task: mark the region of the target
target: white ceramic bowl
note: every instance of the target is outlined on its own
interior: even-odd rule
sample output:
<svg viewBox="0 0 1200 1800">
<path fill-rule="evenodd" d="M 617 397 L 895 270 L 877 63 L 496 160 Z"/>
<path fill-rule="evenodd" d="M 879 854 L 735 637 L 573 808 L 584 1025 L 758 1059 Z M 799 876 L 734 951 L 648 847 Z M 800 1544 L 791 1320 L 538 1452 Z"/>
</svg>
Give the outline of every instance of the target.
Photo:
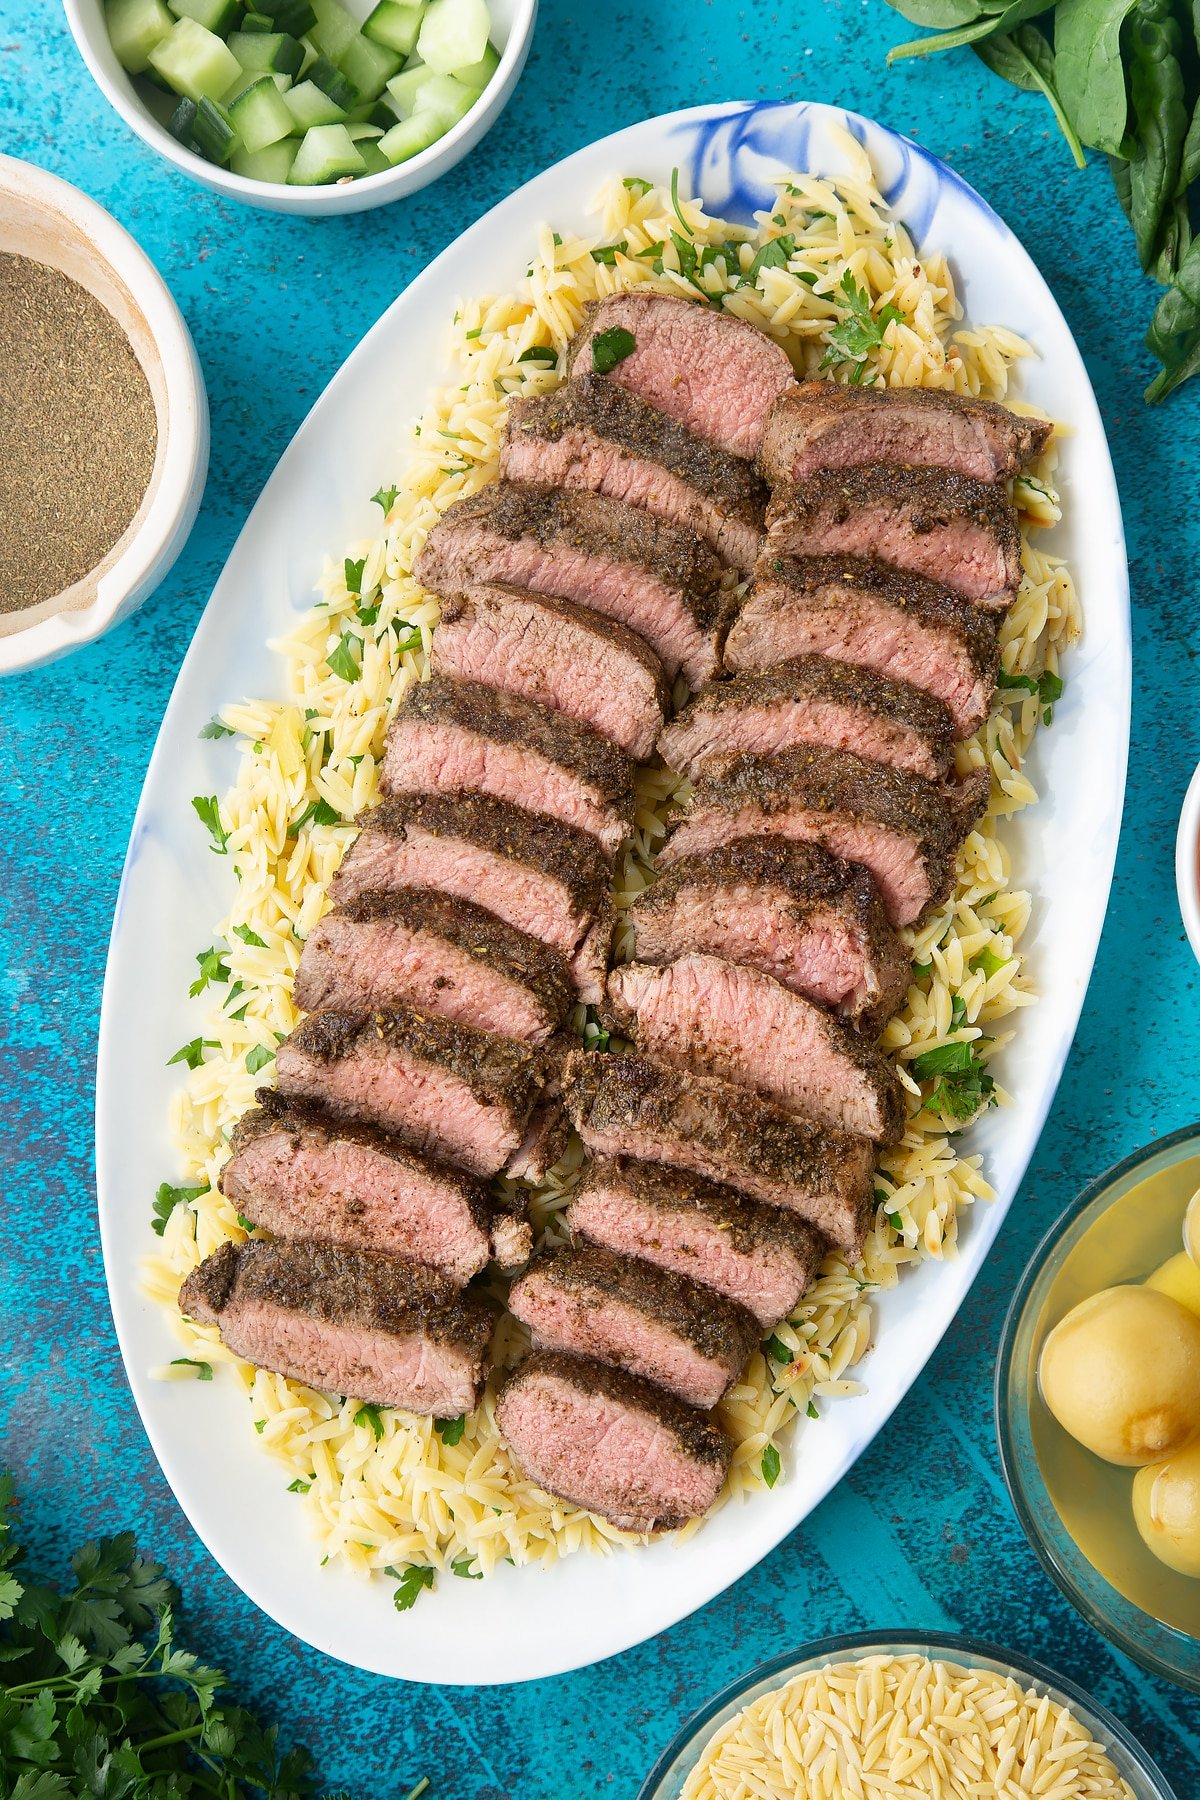
<svg viewBox="0 0 1200 1800">
<path fill-rule="evenodd" d="M 383 205 L 416 192 L 444 175 L 478 144 L 504 110 L 523 69 L 534 30 L 538 0 L 488 0 L 493 23 L 492 38 L 502 60 L 477 104 L 432 146 L 393 169 L 340 184 L 312 187 L 296 187 L 253 180 L 211 163 L 185 148 L 144 106 L 109 43 L 102 0 L 65 0 L 66 16 L 79 49 L 99 87 L 127 124 L 146 142 L 191 178 L 227 197 L 278 212 L 315 216 L 353 213 Z M 349 9 L 364 18 L 369 9 L 366 0 L 349 0 Z"/>
<path fill-rule="evenodd" d="M 0 154 L 0 251 L 25 256 L 61 270 L 103 303 L 127 335 L 149 383 L 157 419 L 158 441 L 153 471 L 141 504 L 123 535 L 94 569 L 58 596 L 16 615 L 0 614 L 0 674 L 41 665 L 95 639 L 135 610 L 162 580 L 185 543 L 198 509 L 208 467 L 209 429 L 207 401 L 200 366 L 188 329 L 164 281 L 132 237 L 101 207 L 65 181 L 31 165 Z"/>
<path fill-rule="evenodd" d="M 1189 785 L 1183 804 L 1177 833 L 1175 869 L 1178 900 L 1186 933 L 1194 955 L 1200 962 L 1200 766 L 1198 766 Z"/>
</svg>

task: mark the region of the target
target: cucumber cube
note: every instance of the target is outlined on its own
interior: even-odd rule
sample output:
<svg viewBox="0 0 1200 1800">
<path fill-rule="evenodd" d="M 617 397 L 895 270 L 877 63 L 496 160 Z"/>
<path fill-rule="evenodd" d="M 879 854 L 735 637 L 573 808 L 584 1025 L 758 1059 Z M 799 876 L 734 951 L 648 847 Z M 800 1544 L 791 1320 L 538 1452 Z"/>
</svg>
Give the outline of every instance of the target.
<svg viewBox="0 0 1200 1800">
<path fill-rule="evenodd" d="M 402 120 L 411 117 L 417 109 L 417 100 L 421 87 L 432 78 L 432 72 L 423 64 L 418 63 L 412 67 L 404 70 L 387 83 L 387 92 L 398 115 Z"/>
<path fill-rule="evenodd" d="M 383 135 L 382 128 L 365 121 L 348 122 L 346 126 L 348 136 L 361 148 L 363 142 L 379 138 Z"/>
<path fill-rule="evenodd" d="M 458 68 L 476 63 L 484 56 L 489 42 L 491 23 L 486 0 L 432 0 L 422 21 L 417 43 L 417 54 L 435 73 L 450 74 Z"/>
<path fill-rule="evenodd" d="M 242 31 L 231 33 L 226 43 L 244 70 L 265 73 L 282 73 L 292 77 L 298 73 L 304 58 L 304 50 L 299 41 L 288 34 Z"/>
<path fill-rule="evenodd" d="M 364 162 L 366 174 L 371 175 L 387 171 L 392 165 L 380 150 L 379 140 L 364 140 L 358 142 L 356 146 Z"/>
<path fill-rule="evenodd" d="M 312 63 L 306 73 L 308 79 L 319 87 L 344 110 L 349 110 L 358 103 L 360 96 L 355 85 L 323 52 Z"/>
<path fill-rule="evenodd" d="M 392 166 L 407 160 L 426 149 L 442 135 L 442 130 L 433 116 L 427 114 L 408 118 L 396 124 L 378 141 L 379 150 Z"/>
<path fill-rule="evenodd" d="M 270 76 L 263 76 L 242 92 L 230 105 L 229 115 L 245 148 L 251 152 L 260 150 L 290 135 L 294 129 L 294 120 L 284 98 L 279 92 Z"/>
<path fill-rule="evenodd" d="M 227 163 L 238 141 L 238 132 L 229 113 L 215 101 L 205 98 L 198 103 L 192 137 L 193 147 L 208 160 L 219 165 Z"/>
<path fill-rule="evenodd" d="M 494 75 L 499 65 L 499 54 L 490 43 L 484 55 L 478 62 L 455 69 L 452 73 L 456 79 L 466 86 L 481 92 Z"/>
<path fill-rule="evenodd" d="M 192 19 L 182 18 L 177 21 L 165 37 L 150 51 L 149 64 L 178 93 L 197 102 L 202 98 L 221 99 L 241 72 L 236 58 L 221 39 Z"/>
<path fill-rule="evenodd" d="M 315 22 L 317 16 L 308 0 L 257 0 L 258 8 L 271 19 L 271 29 L 299 37 L 308 32 Z"/>
<path fill-rule="evenodd" d="M 426 6 L 426 0 L 410 0 L 409 4 L 401 0 L 380 0 L 362 26 L 363 34 L 369 39 L 406 57 L 413 52 Z"/>
<path fill-rule="evenodd" d="M 342 52 L 359 33 L 357 21 L 338 0 L 309 0 L 316 19 L 310 28 L 310 36 L 318 51 L 333 61 L 338 61 Z"/>
<path fill-rule="evenodd" d="M 131 73 L 142 73 L 149 67 L 150 52 L 172 31 L 175 20 L 164 0 L 106 0 L 105 20 L 111 45 L 122 66 Z"/>
<path fill-rule="evenodd" d="M 314 127 L 344 122 L 345 111 L 313 82 L 307 80 L 294 85 L 282 98 L 293 120 L 293 129 L 305 132 Z"/>
<path fill-rule="evenodd" d="M 333 124 L 311 128 L 305 134 L 288 178 L 291 185 L 319 185 L 335 182 L 346 177 L 365 173 L 365 161 L 343 125 Z"/>
<path fill-rule="evenodd" d="M 373 101 L 380 96 L 388 79 L 394 77 L 401 67 L 403 59 L 399 53 L 374 43 L 360 33 L 343 50 L 337 60 L 339 69 L 354 84 L 362 100 Z"/>
<path fill-rule="evenodd" d="M 478 90 L 466 87 L 450 75 L 434 75 L 418 89 L 414 116 L 418 118 L 430 118 L 437 122 L 440 133 L 448 130 L 466 114 L 479 98 Z"/>
<path fill-rule="evenodd" d="M 238 0 L 167 0 L 171 11 L 177 18 L 190 18 L 208 30 L 222 37 L 226 35 L 242 11 Z"/>
<path fill-rule="evenodd" d="M 252 180 L 283 184 L 287 182 L 299 148 L 299 142 L 289 137 L 256 152 L 251 152 L 242 147 L 235 150 L 230 165 L 234 173 Z"/>
<path fill-rule="evenodd" d="M 272 20 L 268 15 L 256 12 L 247 12 L 241 22 L 241 31 L 248 33 L 272 33 L 275 28 Z"/>
</svg>

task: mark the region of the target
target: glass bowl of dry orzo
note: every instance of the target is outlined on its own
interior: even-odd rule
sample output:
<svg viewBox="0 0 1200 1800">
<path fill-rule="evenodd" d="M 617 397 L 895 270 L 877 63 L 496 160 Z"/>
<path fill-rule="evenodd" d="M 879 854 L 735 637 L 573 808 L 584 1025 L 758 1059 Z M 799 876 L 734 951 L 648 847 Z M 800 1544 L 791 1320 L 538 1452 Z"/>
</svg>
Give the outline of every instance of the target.
<svg viewBox="0 0 1200 1800">
<path fill-rule="evenodd" d="M 960 1800 L 986 1792 L 1001 1800 L 1080 1800 L 1178 1800 L 1165 1777 L 1123 1725 L 1072 1683 L 1034 1660 L 1016 1661 L 998 1647 L 938 1632 L 914 1637 L 873 1632 L 828 1638 L 763 1664 L 716 1696 L 685 1724 L 648 1776 L 637 1800 L 729 1800 L 751 1794 L 758 1800 L 831 1800 L 835 1796 L 897 1792 Z"/>
</svg>

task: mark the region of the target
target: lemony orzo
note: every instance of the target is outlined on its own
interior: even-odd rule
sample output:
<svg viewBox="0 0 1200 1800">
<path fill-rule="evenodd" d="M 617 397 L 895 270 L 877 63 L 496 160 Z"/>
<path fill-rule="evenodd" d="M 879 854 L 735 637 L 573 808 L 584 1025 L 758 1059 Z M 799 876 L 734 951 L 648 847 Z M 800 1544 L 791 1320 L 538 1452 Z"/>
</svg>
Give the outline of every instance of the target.
<svg viewBox="0 0 1200 1800">
<path fill-rule="evenodd" d="M 776 205 L 749 229 L 707 216 L 698 203 L 632 177 L 612 179 L 599 197 L 594 236 L 541 229 L 519 292 L 461 301 L 450 325 L 454 373 L 417 420 L 397 486 L 379 490 L 380 532 L 326 567 L 318 602 L 278 644 L 284 699 L 232 701 L 208 730 L 236 738 L 234 783 L 222 797 L 198 796 L 199 825 L 233 864 L 229 913 L 198 953 L 198 1015 L 173 1118 L 184 1170 L 159 1196 L 162 1250 L 147 1274 L 186 1347 L 164 1374 L 189 1379 L 203 1363 L 245 1386 L 248 1421 L 311 1519 L 322 1557 L 341 1558 L 361 1572 L 417 1565 L 486 1575 L 502 1560 L 543 1561 L 622 1540 L 614 1527 L 545 1496 L 516 1471 L 494 1425 L 494 1378 L 476 1415 L 451 1425 L 329 1397 L 237 1361 L 211 1331 L 188 1327 L 175 1306 L 181 1278 L 225 1239 L 242 1239 L 245 1229 L 217 1186 L 230 1132 L 295 1021 L 290 989 L 304 939 L 327 905 L 327 885 L 376 786 L 385 728 L 409 686 L 423 676 L 438 607 L 409 574 L 429 529 L 449 504 L 493 477 L 510 397 L 550 391 L 561 380 L 565 349 L 589 301 L 630 286 L 714 298 L 785 345 L 798 370 L 1006 399 L 1012 365 L 1032 350 L 1006 329 L 964 326 L 945 257 L 932 247 L 921 254 L 883 205 L 864 152 L 847 143 L 854 173 L 835 182 L 799 173 L 779 182 Z M 1060 517 L 1050 450 L 1015 486 L 1023 533 L 1023 583 L 1002 630 L 1004 681 L 987 727 L 956 751 L 960 765 L 991 769 L 991 808 L 961 849 L 953 898 L 913 933 L 914 981 L 884 1040 L 907 1092 L 905 1138 L 880 1160 L 877 1216 L 860 1264 L 830 1254 L 801 1305 L 754 1356 L 719 1412 L 735 1444 L 727 1497 L 786 1480 L 788 1456 L 827 1403 L 855 1394 L 872 1331 L 871 1294 L 894 1285 L 908 1265 L 954 1253 L 959 1210 L 991 1195 L 981 1162 L 955 1135 L 979 1108 L 1006 1100 L 990 1070 L 1034 992 L 1019 946 L 1030 916 L 1030 897 L 1012 884 L 1003 821 L 1037 797 L 1025 767 L 1035 733 L 1050 717 L 1061 655 L 1080 629 L 1070 574 L 1039 538 Z M 636 833 L 617 871 L 618 908 L 645 886 L 679 778 L 654 766 L 641 771 Z M 531 1200 L 536 1227 L 553 1237 L 579 1164 L 570 1154 Z M 521 1351 L 520 1328 L 505 1315 L 496 1342 L 500 1371 Z M 940 1074 L 915 1059 L 954 1043 Z"/>
</svg>

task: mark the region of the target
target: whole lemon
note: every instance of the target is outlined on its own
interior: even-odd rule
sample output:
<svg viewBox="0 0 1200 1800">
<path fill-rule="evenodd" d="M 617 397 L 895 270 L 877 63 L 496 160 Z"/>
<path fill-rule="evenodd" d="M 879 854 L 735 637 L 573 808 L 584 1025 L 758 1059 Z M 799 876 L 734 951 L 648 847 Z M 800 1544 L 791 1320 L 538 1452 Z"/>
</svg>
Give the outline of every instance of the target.
<svg viewBox="0 0 1200 1800">
<path fill-rule="evenodd" d="M 1135 1522 L 1143 1539 L 1155 1556 L 1170 1568 L 1187 1576 L 1200 1578 L 1200 1439 L 1169 1459 L 1139 1470 L 1133 1482 L 1133 1507 Z"/>
<path fill-rule="evenodd" d="M 1200 1267 L 1186 1252 L 1180 1251 L 1160 1266 L 1146 1281 L 1146 1286 L 1169 1295 L 1190 1311 L 1200 1316 Z"/>
<path fill-rule="evenodd" d="M 1200 1188 L 1191 1198 L 1185 1217 L 1183 1235 L 1184 1248 L 1194 1263 L 1200 1266 Z"/>
<path fill-rule="evenodd" d="M 1200 1319 L 1168 1295 L 1151 1288 L 1131 1285 L 1105 1289 L 1074 1307 L 1046 1337 L 1039 1361 L 1039 1383 L 1047 1407 L 1065 1430 L 1104 1460 L 1127 1467 L 1165 1460 L 1200 1435 Z"/>
</svg>

